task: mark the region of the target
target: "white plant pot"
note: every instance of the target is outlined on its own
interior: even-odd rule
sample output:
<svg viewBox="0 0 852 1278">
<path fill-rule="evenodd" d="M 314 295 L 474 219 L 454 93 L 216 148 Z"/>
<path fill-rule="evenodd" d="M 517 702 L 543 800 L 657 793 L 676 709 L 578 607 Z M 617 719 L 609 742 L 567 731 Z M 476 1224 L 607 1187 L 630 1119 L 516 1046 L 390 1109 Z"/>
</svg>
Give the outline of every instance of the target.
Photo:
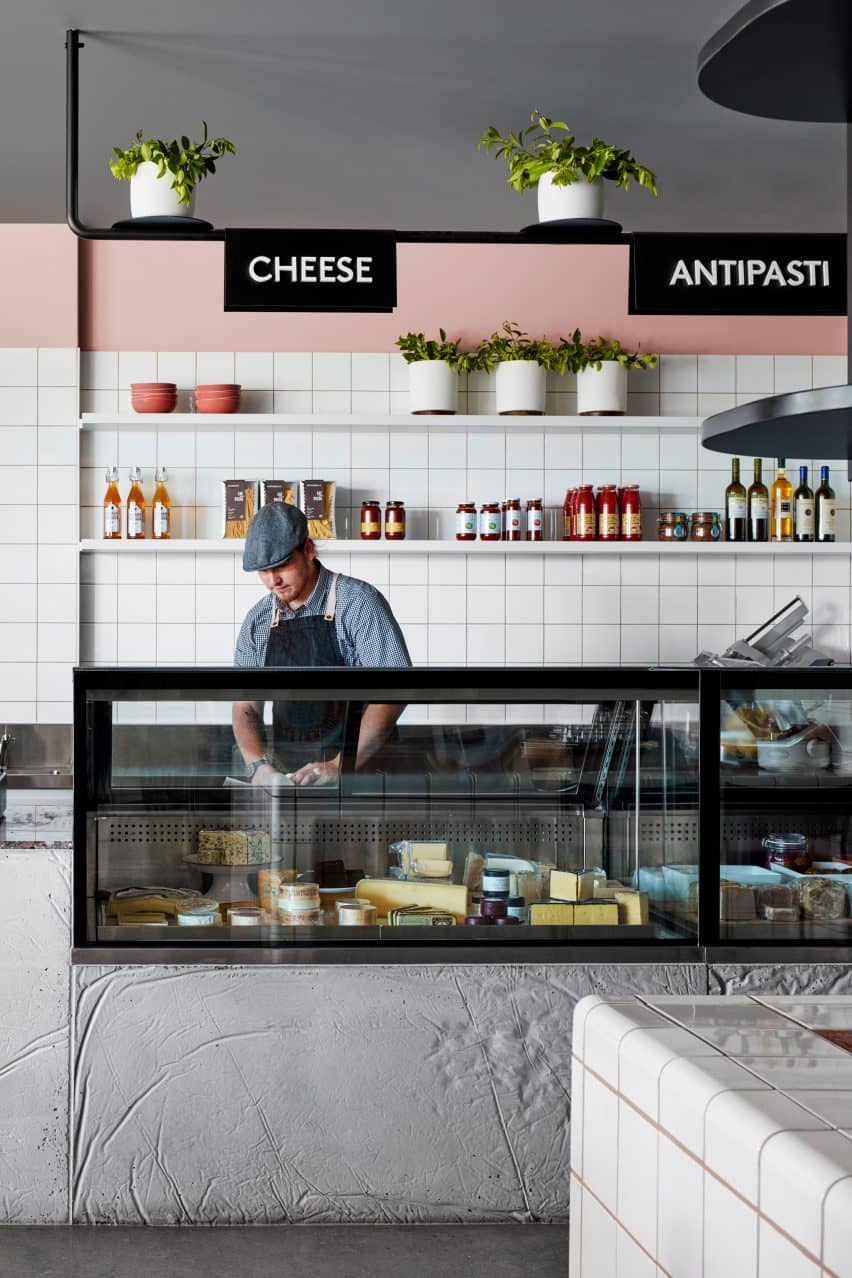
<svg viewBox="0 0 852 1278">
<path fill-rule="evenodd" d="M 195 194 L 194 190 L 188 206 L 179 203 L 176 192 L 172 188 L 173 175 L 167 170 L 162 178 L 158 177 L 158 164 L 142 161 L 130 181 L 131 217 L 170 216 L 190 217 L 194 216 Z"/>
<path fill-rule="evenodd" d="M 496 405 L 498 414 L 519 414 L 542 415 L 545 410 L 546 384 L 546 370 L 534 360 L 513 360 L 499 363 L 496 368 Z"/>
<path fill-rule="evenodd" d="M 414 414 L 453 414 L 457 413 L 458 397 L 458 375 L 444 360 L 422 360 L 409 365 L 409 411 Z"/>
<path fill-rule="evenodd" d="M 577 181 L 565 186 L 554 186 L 552 173 L 548 172 L 539 180 L 537 189 L 538 195 L 538 214 L 539 222 L 544 222 L 568 219 L 602 219 L 604 212 L 604 191 L 602 179 L 598 178 L 590 183 L 582 175 Z"/>
<path fill-rule="evenodd" d="M 579 415 L 622 415 L 626 412 L 627 396 L 627 369 L 616 361 L 607 361 L 602 363 L 600 371 L 591 366 L 580 370 L 577 375 L 577 410 Z"/>
</svg>

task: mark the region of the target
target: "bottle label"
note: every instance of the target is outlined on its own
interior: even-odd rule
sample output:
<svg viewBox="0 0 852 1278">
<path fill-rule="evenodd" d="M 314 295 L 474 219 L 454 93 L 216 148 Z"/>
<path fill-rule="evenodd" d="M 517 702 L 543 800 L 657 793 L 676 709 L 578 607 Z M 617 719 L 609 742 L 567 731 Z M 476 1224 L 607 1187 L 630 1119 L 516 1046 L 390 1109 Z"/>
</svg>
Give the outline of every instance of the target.
<svg viewBox="0 0 852 1278">
<path fill-rule="evenodd" d="M 836 536 L 836 509 L 834 500 L 820 496 L 818 504 L 820 536 L 823 538 Z"/>
<path fill-rule="evenodd" d="M 780 498 L 776 503 L 776 508 L 775 515 L 776 519 L 780 519 L 791 518 L 792 514 L 792 500 Z"/>
<path fill-rule="evenodd" d="M 813 537 L 815 529 L 815 512 L 813 498 L 796 498 L 796 530 L 799 535 L 809 535 Z"/>
<path fill-rule="evenodd" d="M 165 537 L 169 531 L 169 509 L 161 502 L 155 502 L 153 512 L 153 534 L 155 538 Z"/>
<path fill-rule="evenodd" d="M 745 519 L 747 514 L 746 503 L 746 496 L 738 494 L 733 494 L 728 497 L 727 502 L 727 513 L 729 519 Z"/>
<path fill-rule="evenodd" d="M 639 536 L 641 532 L 641 517 L 639 511 L 625 511 L 622 516 L 622 538 L 634 538 Z"/>
<path fill-rule="evenodd" d="M 751 500 L 751 518 L 757 520 L 764 520 L 768 519 L 769 513 L 769 505 L 768 496 L 760 495 L 754 495 Z"/>
<path fill-rule="evenodd" d="M 578 511 L 575 516 L 575 536 L 578 538 L 584 538 L 589 539 L 595 537 L 596 527 L 596 517 L 594 511 Z"/>
<path fill-rule="evenodd" d="M 360 527 L 362 536 L 380 534 L 381 528 L 380 520 L 362 520 Z"/>
<path fill-rule="evenodd" d="M 127 532 L 127 537 L 138 537 L 144 535 L 144 521 L 142 508 L 135 502 L 129 502 L 128 507 Z"/>
<path fill-rule="evenodd" d="M 104 536 L 113 536 L 120 533 L 120 511 L 116 504 L 110 503 L 104 507 Z"/>
<path fill-rule="evenodd" d="M 472 536 L 476 536 L 476 516 L 474 512 L 457 512 L 456 517 L 456 531 L 457 535 Z"/>
<path fill-rule="evenodd" d="M 511 533 L 520 532 L 522 526 L 521 513 L 519 510 L 511 509 L 506 512 L 506 532 Z"/>
<path fill-rule="evenodd" d="M 501 518 L 499 512 L 480 512 L 479 528 L 480 536 L 488 535 L 493 536 L 499 536 L 501 529 Z"/>
<path fill-rule="evenodd" d="M 538 509 L 532 509 L 527 512 L 527 531 L 531 533 L 534 532 L 540 532 L 542 529 L 542 511 Z"/>
<path fill-rule="evenodd" d="M 618 538 L 619 532 L 619 517 L 616 511 L 610 512 L 601 512 L 599 519 L 599 534 L 601 538 L 614 539 Z"/>
</svg>

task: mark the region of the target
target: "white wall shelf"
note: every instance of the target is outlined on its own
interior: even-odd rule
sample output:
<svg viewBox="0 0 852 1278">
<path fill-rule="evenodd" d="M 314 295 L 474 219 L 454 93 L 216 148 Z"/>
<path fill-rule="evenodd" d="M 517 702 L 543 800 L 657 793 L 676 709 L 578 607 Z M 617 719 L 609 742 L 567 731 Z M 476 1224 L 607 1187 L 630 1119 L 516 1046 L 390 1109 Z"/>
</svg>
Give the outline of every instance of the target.
<svg viewBox="0 0 852 1278">
<path fill-rule="evenodd" d="M 702 417 L 648 416 L 593 417 L 550 415 L 535 417 L 503 416 L 492 414 L 442 416 L 424 415 L 240 413 L 234 414 L 210 414 L 188 413 L 155 414 L 85 413 L 80 419 L 80 430 L 198 430 L 270 430 L 292 428 L 315 431 L 372 431 L 387 430 L 413 432 L 492 432 L 496 430 L 521 432 L 622 433 L 696 433 L 702 421 Z"/>
<path fill-rule="evenodd" d="M 696 554 L 702 556 L 734 555 L 796 557 L 812 555 L 850 554 L 852 543 L 715 543 L 689 542 L 678 544 L 648 540 L 637 542 L 570 542 L 554 541 L 532 542 L 458 542 L 454 540 L 422 540 L 408 539 L 400 542 L 330 539 L 316 542 L 318 553 L 400 554 L 539 555 L 633 556 L 638 555 L 686 556 Z M 81 553 L 157 554 L 188 553 L 204 554 L 243 553 L 243 539 L 187 539 L 116 541 L 89 539 L 78 543 Z"/>
</svg>

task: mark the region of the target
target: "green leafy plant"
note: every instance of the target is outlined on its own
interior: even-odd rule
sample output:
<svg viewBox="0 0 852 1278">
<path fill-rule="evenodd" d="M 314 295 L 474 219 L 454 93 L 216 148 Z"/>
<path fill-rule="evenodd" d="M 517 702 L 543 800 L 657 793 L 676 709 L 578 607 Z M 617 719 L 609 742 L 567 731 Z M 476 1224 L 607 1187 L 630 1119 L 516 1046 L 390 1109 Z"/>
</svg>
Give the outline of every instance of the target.
<svg viewBox="0 0 852 1278">
<path fill-rule="evenodd" d="M 638 163 L 628 150 L 622 150 L 596 137 L 587 145 L 578 145 L 568 123 L 552 120 L 535 109 L 531 114 L 531 125 L 517 133 L 502 134 L 492 124 L 485 130 L 478 144 L 478 150 L 490 151 L 496 147 L 496 155 L 507 163 L 509 185 L 518 192 L 537 186 L 544 173 L 552 173 L 554 186 L 566 186 L 583 179 L 591 183 L 598 178 L 614 182 L 626 190 L 632 178 L 652 194 L 657 195 L 655 174 Z"/>
<path fill-rule="evenodd" d="M 172 176 L 171 188 L 175 191 L 181 204 L 189 206 L 194 188 L 204 178 L 215 173 L 217 159 L 227 153 L 235 154 L 236 146 L 224 137 L 208 138 L 208 125 L 204 121 L 204 137 L 198 141 L 191 141 L 187 135 L 167 142 L 156 138 L 143 139 L 141 129 L 137 132 L 135 141 L 125 149 L 114 147 L 109 169 L 117 180 L 128 180 L 133 177 L 142 162 L 151 162 L 158 165 L 158 178 L 163 178 L 168 171 Z"/>
<path fill-rule="evenodd" d="M 562 339 L 561 349 L 565 356 L 567 370 L 575 374 L 591 366 L 600 372 L 603 363 L 616 362 L 628 369 L 648 369 L 656 366 L 659 356 L 652 353 L 645 354 L 623 350 L 618 340 L 605 341 L 601 335 L 584 343 L 580 329 L 576 329 L 568 340 Z"/>
<path fill-rule="evenodd" d="M 532 339 L 516 325 L 508 321 L 503 323 L 501 329 L 482 341 L 473 356 L 473 367 L 475 371 L 492 372 L 497 364 L 512 361 L 534 361 L 547 370 L 563 374 L 567 365 L 567 358 L 562 345 L 558 346 L 547 338 Z"/>
<path fill-rule="evenodd" d="M 447 340 L 446 331 L 439 328 L 439 339 L 426 339 L 425 334 L 421 332 L 410 332 L 399 337 L 396 342 L 407 364 L 425 361 L 441 361 L 447 364 L 457 373 L 472 371 L 472 352 L 461 351 L 458 340 Z"/>
</svg>

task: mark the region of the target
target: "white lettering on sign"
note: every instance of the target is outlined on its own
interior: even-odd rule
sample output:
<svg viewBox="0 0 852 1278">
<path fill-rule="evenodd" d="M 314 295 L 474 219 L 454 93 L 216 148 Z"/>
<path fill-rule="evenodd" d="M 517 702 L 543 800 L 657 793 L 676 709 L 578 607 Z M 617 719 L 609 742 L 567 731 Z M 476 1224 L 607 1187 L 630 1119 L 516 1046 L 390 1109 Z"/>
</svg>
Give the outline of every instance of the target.
<svg viewBox="0 0 852 1278">
<path fill-rule="evenodd" d="M 271 282 L 280 283 L 283 277 L 289 277 L 290 283 L 317 284 L 348 284 L 354 280 L 356 284 L 373 284 L 373 256 L 359 256 L 354 259 L 350 256 L 335 257 L 330 255 L 282 258 L 259 255 L 251 259 L 248 268 L 249 276 L 254 283 L 263 284 Z"/>
<path fill-rule="evenodd" d="M 695 258 L 690 265 L 685 259 L 679 259 L 672 273 L 668 286 L 746 287 L 797 287 L 828 288 L 830 283 L 829 261 L 820 259 L 794 260 L 782 263 L 775 260 L 753 259 L 712 259 L 706 262 Z"/>
</svg>

